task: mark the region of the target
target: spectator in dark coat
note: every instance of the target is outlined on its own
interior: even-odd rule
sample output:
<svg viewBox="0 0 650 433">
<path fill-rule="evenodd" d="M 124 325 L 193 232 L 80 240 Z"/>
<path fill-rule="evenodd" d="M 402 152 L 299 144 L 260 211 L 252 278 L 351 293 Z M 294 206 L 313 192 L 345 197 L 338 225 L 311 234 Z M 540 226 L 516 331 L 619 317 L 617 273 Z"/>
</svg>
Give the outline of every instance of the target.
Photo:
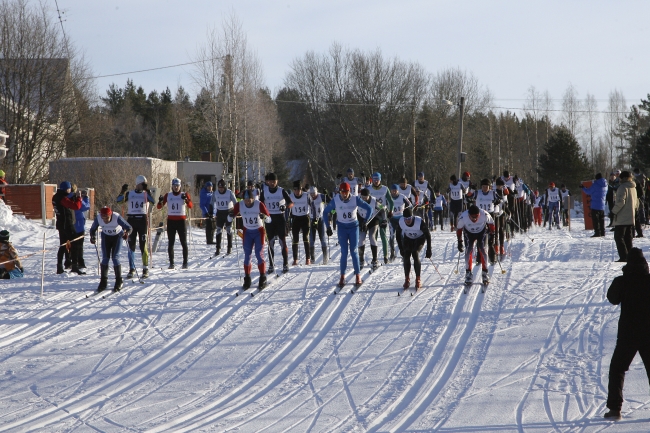
<svg viewBox="0 0 650 433">
<path fill-rule="evenodd" d="M 587 188 L 581 185 L 581 187 L 585 193 L 591 197 L 591 202 L 590 206 L 591 210 L 591 216 L 594 228 L 594 235 L 591 237 L 604 237 L 605 235 L 604 216 L 606 197 L 608 189 L 608 185 L 605 179 L 603 178 L 601 173 L 597 173 L 591 186 Z"/>
<path fill-rule="evenodd" d="M 609 212 L 608 216 L 610 220 L 608 228 L 609 227 L 613 227 L 613 221 L 614 220 L 612 210 L 614 206 L 615 202 L 615 196 L 618 185 L 616 182 L 617 178 L 613 171 L 611 172 L 608 184 L 608 189 L 606 197 L 606 201 L 608 206 Z M 614 231 L 614 228 L 610 231 Z"/>
<path fill-rule="evenodd" d="M 80 237 L 85 234 L 86 215 L 85 214 L 90 208 L 89 198 L 86 190 L 78 191 L 77 186 L 73 184 L 72 187 L 72 191 L 68 198 L 73 198 L 73 196 L 77 196 L 82 202 L 80 210 L 75 210 L 75 219 L 74 228 L 76 233 L 75 238 L 77 257 L 76 261 L 80 270 L 86 268 L 85 261 L 83 257 L 83 249 L 84 237 Z M 75 260 L 70 261 L 74 262 Z"/>
<path fill-rule="evenodd" d="M 75 227 L 75 211 L 81 209 L 82 201 L 75 195 L 70 198 L 71 188 L 70 182 L 65 181 L 60 184 L 59 188 L 52 198 L 52 203 L 56 217 L 56 228 L 59 233 L 60 246 L 57 255 L 57 274 L 64 273 L 63 261 L 65 253 L 67 249 L 66 243 L 75 239 L 76 235 Z M 73 261 L 78 256 L 77 251 L 78 244 L 72 243 L 70 246 L 70 256 Z M 82 274 L 86 273 L 79 268 L 78 263 L 72 262 L 72 272 Z"/>
<path fill-rule="evenodd" d="M 615 278 L 609 288 L 607 294 L 607 298 L 612 304 L 621 306 L 616 346 L 610 363 L 607 405 L 608 411 L 604 417 L 617 420 L 621 418 L 621 411 L 623 400 L 623 390 L 625 374 L 637 352 L 639 353 L 646 369 L 646 373 L 650 382 L 650 274 L 647 262 L 639 248 L 633 248 L 629 251 L 627 264 L 623 268 L 623 275 Z"/>
</svg>

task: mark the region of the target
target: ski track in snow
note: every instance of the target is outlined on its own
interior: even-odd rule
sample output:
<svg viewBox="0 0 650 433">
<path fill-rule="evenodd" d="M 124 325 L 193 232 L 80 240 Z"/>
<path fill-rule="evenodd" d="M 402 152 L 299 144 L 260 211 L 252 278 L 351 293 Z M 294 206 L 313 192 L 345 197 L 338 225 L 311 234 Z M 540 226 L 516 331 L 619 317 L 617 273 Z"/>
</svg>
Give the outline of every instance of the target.
<svg viewBox="0 0 650 433">
<path fill-rule="evenodd" d="M 422 260 L 424 288 L 414 296 L 396 296 L 404 278 L 400 259 L 373 272 L 363 268 L 364 283 L 355 294 L 349 294 L 354 276 L 349 263 L 346 276 L 348 284 L 335 296 L 340 250 L 331 243 L 331 262 L 323 267 L 319 252 L 314 265 L 291 267 L 289 274 L 269 275 L 270 286 L 252 297 L 258 278 L 253 264 L 253 287 L 236 298 L 240 286 L 241 246 L 236 244 L 232 255 L 209 259 L 214 247 L 202 245 L 202 231 L 195 230 L 189 270 L 167 271 L 165 239 L 161 241 L 149 279 L 142 284 L 126 281 L 121 293 L 87 298 L 99 281 L 93 265 L 86 276 L 54 275 L 54 254 L 47 255 L 45 297 L 40 299 L 40 275 L 5 282 L 0 293 L 0 360 L 4 377 L 0 431 L 283 431 L 460 432 L 497 431 L 608 432 L 649 430 L 650 404 L 642 362 L 636 358 L 626 378 L 624 420 L 618 423 L 604 422 L 607 372 L 615 338 L 619 310 L 604 298 L 611 279 L 621 273 L 612 237 L 589 240 L 590 232 L 535 229 L 508 242 L 503 275 L 497 264 L 491 270 L 491 283 L 484 294 L 476 283 L 463 295 L 463 264 L 456 275 L 455 233 L 433 231 L 434 260 L 443 279 L 427 259 Z M 15 238 L 27 243 L 20 253 L 39 250 L 40 242 L 19 234 Z M 38 254 L 25 260 L 26 268 L 40 270 L 41 260 Z M 86 260 L 92 264 L 94 251 L 86 247 Z M 648 246 L 644 239 L 635 239 L 635 245 Z"/>
</svg>

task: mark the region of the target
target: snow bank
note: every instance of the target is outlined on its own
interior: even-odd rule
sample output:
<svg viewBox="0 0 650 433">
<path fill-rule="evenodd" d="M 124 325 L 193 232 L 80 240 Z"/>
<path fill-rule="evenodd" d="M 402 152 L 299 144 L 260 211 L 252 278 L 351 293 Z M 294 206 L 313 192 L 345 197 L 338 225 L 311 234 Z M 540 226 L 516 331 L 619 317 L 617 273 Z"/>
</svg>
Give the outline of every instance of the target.
<svg viewBox="0 0 650 433">
<path fill-rule="evenodd" d="M 32 231 L 36 228 L 42 228 L 41 226 L 28 220 L 22 215 L 14 215 L 10 207 L 5 204 L 4 201 L 0 200 L 0 230 L 9 230 L 10 233 L 14 233 L 20 231 Z"/>
</svg>

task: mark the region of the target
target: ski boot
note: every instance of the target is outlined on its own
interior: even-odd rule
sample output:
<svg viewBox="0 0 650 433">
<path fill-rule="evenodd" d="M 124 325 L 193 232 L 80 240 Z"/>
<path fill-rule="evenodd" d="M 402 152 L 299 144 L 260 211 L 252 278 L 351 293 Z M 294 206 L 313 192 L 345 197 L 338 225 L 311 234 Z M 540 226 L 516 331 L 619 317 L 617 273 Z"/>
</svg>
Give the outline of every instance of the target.
<svg viewBox="0 0 650 433">
<path fill-rule="evenodd" d="M 232 248 L 230 247 L 228 247 L 226 251 L 226 255 L 230 255 L 232 251 Z"/>
<path fill-rule="evenodd" d="M 391 263 L 393 262 L 396 256 L 395 253 L 395 249 L 393 248 L 391 248 L 390 253 L 390 257 L 389 259 Z"/>
<path fill-rule="evenodd" d="M 69 270 L 72 269 L 71 261 L 65 261 L 64 264 L 64 268 L 65 270 Z"/>
<path fill-rule="evenodd" d="M 144 278 L 148 278 L 149 276 L 149 272 L 148 268 L 144 267 L 146 268 L 143 268 L 142 275 L 143 280 Z"/>
<path fill-rule="evenodd" d="M 175 269 L 175 267 L 173 263 L 170 263 L 170 265 L 168 267 L 169 270 L 171 270 Z"/>
<path fill-rule="evenodd" d="M 56 273 L 58 274 L 62 274 L 65 273 L 64 267 L 61 265 L 57 265 L 57 269 Z"/>
<path fill-rule="evenodd" d="M 288 263 L 284 263 L 282 273 L 283 271 L 283 275 L 284 274 L 289 272 L 289 268 Z"/>
<path fill-rule="evenodd" d="M 380 265 L 379 264 L 377 260 L 373 259 L 372 264 L 372 271 L 374 271 L 379 268 Z"/>
<path fill-rule="evenodd" d="M 307 257 L 305 264 L 306 265 L 311 265 L 311 260 L 308 258 Z"/>
<path fill-rule="evenodd" d="M 365 264 L 364 254 L 365 252 L 365 246 L 359 246 L 358 249 L 359 261 L 360 269 L 364 269 L 363 268 Z"/>
<path fill-rule="evenodd" d="M 246 290 L 250 288 L 251 286 L 251 279 L 250 274 L 245 274 L 244 279 L 243 286 L 243 290 Z"/>
<path fill-rule="evenodd" d="M 384 259 L 384 264 L 388 264 L 389 260 L 387 256 L 385 256 Z"/>
<path fill-rule="evenodd" d="M 405 290 L 409 288 L 410 286 L 410 281 L 409 277 L 406 277 L 404 282 L 403 287 Z"/>
<path fill-rule="evenodd" d="M 271 263 L 268 268 L 268 273 L 273 273 L 275 272 L 274 268 L 273 263 Z"/>
<path fill-rule="evenodd" d="M 108 269 L 108 265 L 101 265 L 101 274 L 100 281 L 99 285 L 97 289 L 97 292 L 101 292 L 107 288 Z"/>
<path fill-rule="evenodd" d="M 261 274 L 259 279 L 258 286 L 258 290 L 260 290 L 260 291 L 267 287 L 267 278 L 266 274 Z"/>
<path fill-rule="evenodd" d="M 464 284 L 469 286 L 470 285 L 472 284 L 473 280 L 473 275 L 471 270 L 469 269 L 466 270 L 466 271 Z"/>
<path fill-rule="evenodd" d="M 188 264 L 187 262 L 183 262 L 181 268 L 184 269 L 188 269 Z"/>
<path fill-rule="evenodd" d="M 355 286 L 359 286 L 362 285 L 363 281 L 362 282 L 360 274 L 356 274 L 355 285 Z"/>
<path fill-rule="evenodd" d="M 221 248 L 217 247 L 214 255 L 215 257 L 219 255 L 220 255 L 220 249 Z"/>
<path fill-rule="evenodd" d="M 293 264 L 292 262 L 292 266 L 298 266 L 298 260 L 294 259 Z"/>
<path fill-rule="evenodd" d="M 416 290 L 419 290 L 422 286 L 421 280 L 420 276 L 416 276 L 415 286 Z"/>
<path fill-rule="evenodd" d="M 121 290 L 123 286 L 123 281 L 121 271 L 121 265 L 117 265 L 119 266 L 114 266 L 114 272 L 116 277 L 115 284 L 113 290 L 113 291 L 117 292 Z"/>
<path fill-rule="evenodd" d="M 489 276 L 488 271 L 487 269 L 483 269 L 482 272 L 482 284 L 484 285 L 488 285 L 490 281 L 489 280 Z"/>
<path fill-rule="evenodd" d="M 80 275 L 86 275 L 86 272 L 79 268 L 80 267 L 74 266 L 73 265 L 71 272 Z"/>
<path fill-rule="evenodd" d="M 345 275 L 341 275 L 340 278 L 338 285 L 339 287 L 343 287 L 345 284 Z"/>
<path fill-rule="evenodd" d="M 325 246 L 322 250 L 322 264 L 327 266 L 329 258 L 328 257 L 328 252 L 326 247 Z"/>
<path fill-rule="evenodd" d="M 129 271 L 126 277 L 128 279 L 132 279 L 134 277 L 135 273 L 135 269 L 129 269 Z"/>
</svg>

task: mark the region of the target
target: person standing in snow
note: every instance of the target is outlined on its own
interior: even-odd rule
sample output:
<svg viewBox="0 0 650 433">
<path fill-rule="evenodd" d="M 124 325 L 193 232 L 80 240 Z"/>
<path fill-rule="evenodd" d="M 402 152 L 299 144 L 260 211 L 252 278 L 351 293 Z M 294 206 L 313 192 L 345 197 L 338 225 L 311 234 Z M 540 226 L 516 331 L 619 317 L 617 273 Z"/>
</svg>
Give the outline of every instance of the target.
<svg viewBox="0 0 650 433">
<path fill-rule="evenodd" d="M 619 256 L 618 262 L 626 262 L 628 253 L 632 246 L 632 242 L 636 210 L 638 206 L 638 201 L 635 183 L 631 175 L 628 171 L 623 171 L 620 176 L 620 184 L 616 193 L 615 205 L 612 210 L 614 217 L 614 223 L 615 229 L 614 236 Z"/>
<path fill-rule="evenodd" d="M 212 214 L 216 220 L 216 247 L 215 256 L 220 254 L 224 229 L 225 228 L 227 243 L 227 247 L 226 254 L 230 254 L 232 250 L 233 237 L 232 230 L 232 223 L 228 222 L 227 218 L 230 212 L 237 203 L 237 199 L 234 193 L 230 190 L 226 188 L 226 182 L 221 178 L 217 183 L 217 190 L 212 194 L 211 205 L 214 213 Z"/>
<path fill-rule="evenodd" d="M 117 198 L 117 203 L 126 203 L 127 207 L 126 213 L 128 223 L 134 228 L 130 233 L 128 241 L 129 248 L 128 253 L 129 267 L 129 271 L 126 278 L 132 278 L 135 274 L 135 255 L 136 239 L 139 243 L 143 267 L 142 277 L 146 279 L 149 275 L 148 267 L 149 261 L 149 254 L 147 245 L 148 223 L 147 219 L 148 215 L 149 205 L 156 203 L 148 187 L 147 180 L 144 175 L 138 175 L 135 181 L 136 185 L 134 189 L 129 191 L 129 184 L 124 184 Z"/>
<path fill-rule="evenodd" d="M 74 226 L 76 232 L 75 237 L 77 245 L 76 252 L 77 250 L 77 256 L 76 260 L 78 264 L 79 269 L 82 270 L 86 268 L 85 261 L 83 255 L 83 249 L 85 229 L 86 219 L 85 213 L 90 209 L 90 202 L 86 190 L 78 191 L 77 185 L 73 184 L 71 195 L 74 194 L 81 200 L 82 204 L 80 209 L 75 211 L 75 222 Z"/>
<path fill-rule="evenodd" d="M 450 175 L 450 183 L 447 191 L 449 194 L 450 199 L 449 204 L 449 215 L 451 230 L 452 232 L 456 230 L 459 215 L 463 212 L 463 203 L 466 190 L 464 186 L 457 180 L 456 175 Z"/>
<path fill-rule="evenodd" d="M 213 217 L 214 211 L 213 212 L 212 198 L 214 193 L 212 182 L 208 181 L 204 185 L 200 192 L 200 201 L 199 205 L 202 213 L 202 217 L 205 221 L 206 239 L 206 245 L 213 245 L 214 243 L 215 222 Z"/>
<path fill-rule="evenodd" d="M 364 209 L 366 215 L 373 215 L 373 209 L 364 201 L 359 197 L 352 197 L 350 193 L 350 185 L 347 183 L 342 183 L 339 187 L 339 195 L 335 196 L 332 200 L 325 208 L 325 215 L 333 210 L 336 210 L 338 242 L 341 247 L 340 272 L 341 275 L 339 283 L 339 287 L 345 285 L 345 273 L 347 265 L 348 250 L 351 257 L 356 278 L 355 284 L 358 285 L 362 284 L 360 273 L 358 250 L 359 229 L 365 229 L 366 221 L 360 222 L 357 217 L 358 209 L 360 208 Z M 327 235 L 332 237 L 333 233 L 329 221 L 326 220 Z"/>
<path fill-rule="evenodd" d="M 444 196 L 440 192 L 438 188 L 434 192 L 434 198 L 430 204 L 429 203 L 429 208 L 433 210 L 432 225 L 430 223 L 430 227 L 435 231 L 436 229 L 436 225 L 439 223 L 442 232 L 444 229 L 444 220 L 443 216 L 444 208 L 447 207 L 447 202 Z"/>
<path fill-rule="evenodd" d="M 421 289 L 421 265 L 419 255 L 426 241 L 427 247 L 425 255 L 426 258 L 431 258 L 432 254 L 431 245 L 431 236 L 426 222 L 420 217 L 413 217 L 412 212 L 410 208 L 405 208 L 402 213 L 404 215 L 399 220 L 396 231 L 397 244 L 402 257 L 405 276 L 404 289 L 408 289 L 410 285 L 411 257 L 413 260 L 413 266 L 416 278 L 415 283 L 415 289 Z"/>
<path fill-rule="evenodd" d="M 549 187 L 546 191 L 545 198 L 545 203 L 548 209 L 547 214 L 549 225 L 549 230 L 551 230 L 553 226 L 553 221 L 555 221 L 556 227 L 560 230 L 559 211 L 561 205 L 561 201 L 560 190 L 556 187 L 554 182 L 550 182 Z"/>
<path fill-rule="evenodd" d="M 604 215 L 606 198 L 608 187 L 606 180 L 603 178 L 601 173 L 597 173 L 591 186 L 588 188 L 581 184 L 582 191 L 591 197 L 591 201 L 590 205 L 591 211 L 591 216 L 594 228 L 594 235 L 591 237 L 604 237 L 605 235 Z"/>
<path fill-rule="evenodd" d="M 620 420 L 623 400 L 623 387 L 626 373 L 638 351 L 645 366 L 647 376 L 650 380 L 650 319 L 650 274 L 647 262 L 640 248 L 631 248 L 628 254 L 627 263 L 623 268 L 623 275 L 615 278 L 612 282 L 607 292 L 607 299 L 614 305 L 621 305 L 616 345 L 611 359 L 609 371 L 608 392 L 606 406 L 609 410 L 603 417 L 614 420 Z"/>
<path fill-rule="evenodd" d="M 244 236 L 243 240 L 244 260 L 244 274 L 245 272 L 243 287 L 245 290 L 251 287 L 251 270 L 252 272 L 251 258 L 253 249 L 254 249 L 260 274 L 258 285 L 258 289 L 261 290 L 265 288 L 267 283 L 266 268 L 266 264 L 264 260 L 263 251 L 266 235 L 264 224 L 271 224 L 271 218 L 266 206 L 256 198 L 253 190 L 246 189 L 243 193 L 243 204 L 239 202 L 229 211 L 228 219 L 231 224 L 236 215 L 241 215 L 243 226 Z"/>
<path fill-rule="evenodd" d="M 24 270 L 16 250 L 9 240 L 10 238 L 10 234 L 8 230 L 2 230 L 0 233 L 0 279 L 12 279 L 24 277 Z"/>
<path fill-rule="evenodd" d="M 161 210 L 164 205 L 167 205 L 167 227 L 168 245 L 169 269 L 174 269 L 174 245 L 177 232 L 182 248 L 182 252 L 183 258 L 182 269 L 187 269 L 188 265 L 187 228 L 186 223 L 186 209 L 191 209 L 193 204 L 189 193 L 181 191 L 181 182 L 179 178 L 173 178 L 172 183 L 171 192 L 159 197 L 157 208 Z"/>
<path fill-rule="evenodd" d="M 5 172 L 2 170 L 0 170 L 0 199 L 6 202 L 5 197 L 6 190 L 5 185 L 9 184 L 8 183 L 5 179 Z"/>
<path fill-rule="evenodd" d="M 381 239 L 385 265 L 389 260 L 387 229 L 388 225 L 388 220 L 392 214 L 393 208 L 393 202 L 389 188 L 386 186 L 381 184 L 382 178 L 381 174 L 378 172 L 372 173 L 372 185 L 368 189 L 371 195 L 377 202 L 378 206 L 382 206 L 385 207 L 384 211 L 376 216 L 379 218 L 379 235 Z"/>
<path fill-rule="evenodd" d="M 54 195 L 52 201 L 56 218 L 56 228 L 59 233 L 60 246 L 57 253 L 57 274 L 65 273 L 63 263 L 64 257 L 68 247 L 67 243 L 75 238 L 76 234 L 75 223 L 75 211 L 81 209 L 82 203 L 81 198 L 75 195 L 70 197 L 71 189 L 71 183 L 67 181 L 63 181 Z M 76 260 L 78 256 L 77 249 L 78 243 L 69 243 L 70 248 L 69 253 L 72 260 Z M 74 261 L 71 264 L 73 272 L 81 275 L 86 274 L 79 267 L 78 262 Z"/>
<path fill-rule="evenodd" d="M 482 281 L 484 285 L 489 283 L 488 269 L 487 268 L 488 258 L 486 249 L 488 234 L 494 234 L 495 230 L 494 221 L 488 212 L 480 209 L 477 205 L 472 205 L 469 209 L 461 214 L 458 221 L 457 231 L 458 249 L 459 252 L 465 252 L 466 273 L 465 280 L 465 285 L 471 285 L 473 280 L 472 267 L 473 253 L 475 244 L 478 251 L 482 267 Z M 463 249 L 463 242 L 465 247 Z"/>
<path fill-rule="evenodd" d="M 96 244 L 96 234 L 99 227 L 101 227 L 101 241 L 102 259 L 100 263 L 100 282 L 96 292 L 104 291 L 107 286 L 109 259 L 113 262 L 115 277 L 114 291 L 121 290 L 123 283 L 120 260 L 119 255 L 122 244 L 121 239 L 127 240 L 132 228 L 118 213 L 112 212 L 110 207 L 105 206 L 101 209 L 99 214 L 94 220 L 90 230 L 90 244 Z"/>
</svg>

